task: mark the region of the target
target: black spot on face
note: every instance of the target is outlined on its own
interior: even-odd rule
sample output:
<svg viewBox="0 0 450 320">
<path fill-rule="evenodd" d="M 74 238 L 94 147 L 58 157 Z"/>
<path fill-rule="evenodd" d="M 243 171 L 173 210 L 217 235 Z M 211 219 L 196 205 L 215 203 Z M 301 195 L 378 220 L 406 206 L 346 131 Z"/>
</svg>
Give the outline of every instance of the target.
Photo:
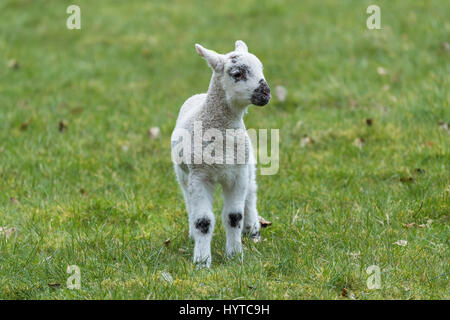
<svg viewBox="0 0 450 320">
<path fill-rule="evenodd" d="M 230 57 L 231 61 L 234 65 L 237 61 L 237 59 L 240 57 L 237 55 L 233 55 L 231 56 Z"/>
<path fill-rule="evenodd" d="M 242 219 L 242 214 L 240 213 L 230 213 L 229 216 L 229 222 L 230 226 L 234 228 L 235 227 L 239 227 L 239 223 Z"/>
<path fill-rule="evenodd" d="M 206 218 L 199 218 L 195 223 L 195 228 L 199 230 L 201 233 L 206 234 L 208 233 L 210 225 L 210 219 Z"/>
<path fill-rule="evenodd" d="M 242 81 L 246 81 L 250 72 L 249 71 L 249 67 L 246 65 L 237 65 L 235 66 L 234 66 L 228 70 L 228 75 L 232 78 L 233 78 L 235 82 Z"/>
</svg>

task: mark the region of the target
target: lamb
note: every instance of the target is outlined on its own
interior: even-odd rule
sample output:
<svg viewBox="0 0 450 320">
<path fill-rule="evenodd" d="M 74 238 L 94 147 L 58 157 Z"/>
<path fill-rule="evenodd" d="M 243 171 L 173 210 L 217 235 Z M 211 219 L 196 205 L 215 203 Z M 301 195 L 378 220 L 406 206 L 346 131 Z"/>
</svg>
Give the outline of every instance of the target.
<svg viewBox="0 0 450 320">
<path fill-rule="evenodd" d="M 177 179 L 183 193 L 189 219 L 189 235 L 195 241 L 193 261 L 199 267 L 211 267 L 211 251 L 210 246 L 215 224 L 215 219 L 212 208 L 215 183 L 221 183 L 224 202 L 222 213 L 222 220 L 226 230 L 226 253 L 231 257 L 238 255 L 242 258 L 241 232 L 248 234 L 257 242 L 260 238 L 260 225 L 256 202 L 257 185 L 255 178 L 255 162 L 251 142 L 245 128 L 243 117 L 250 104 L 261 106 L 267 105 L 271 97 L 270 90 L 263 74 L 263 66 L 259 59 L 248 51 L 247 45 L 238 39 L 235 44 L 235 50 L 227 54 L 219 54 L 196 43 L 195 47 L 198 54 L 205 59 L 213 72 L 207 93 L 197 94 L 187 99 L 181 108 L 171 140 L 172 146 L 172 158 Z"/>
</svg>

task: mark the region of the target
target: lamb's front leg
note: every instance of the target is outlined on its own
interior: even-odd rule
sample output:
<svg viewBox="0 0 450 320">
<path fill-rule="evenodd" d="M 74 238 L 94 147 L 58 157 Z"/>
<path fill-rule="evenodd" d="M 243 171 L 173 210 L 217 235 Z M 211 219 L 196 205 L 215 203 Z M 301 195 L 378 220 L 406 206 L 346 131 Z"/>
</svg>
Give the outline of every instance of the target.
<svg viewBox="0 0 450 320">
<path fill-rule="evenodd" d="M 260 241 L 260 225 L 256 202 L 257 198 L 257 186 L 255 178 L 256 172 L 254 165 L 249 165 L 249 180 L 248 189 L 245 202 L 244 227 L 244 233 L 249 234 L 251 238 L 255 241 Z"/>
<path fill-rule="evenodd" d="M 190 174 L 188 186 L 188 194 L 190 206 L 189 219 L 191 233 L 195 243 L 194 248 L 194 253 L 193 262 L 200 267 L 210 267 L 211 263 L 211 241 L 214 229 L 215 219 L 212 209 L 213 189 L 214 191 L 213 185 L 205 179 L 203 179 L 200 175 Z"/>
<path fill-rule="evenodd" d="M 248 174 L 244 165 L 242 169 L 236 170 L 235 174 L 232 179 L 223 184 L 223 188 L 224 204 L 222 214 L 223 224 L 226 230 L 226 250 L 228 255 L 232 257 L 236 254 L 241 254 L 242 250 L 241 237 L 243 225 L 245 198 L 247 190 L 248 178 Z"/>
</svg>

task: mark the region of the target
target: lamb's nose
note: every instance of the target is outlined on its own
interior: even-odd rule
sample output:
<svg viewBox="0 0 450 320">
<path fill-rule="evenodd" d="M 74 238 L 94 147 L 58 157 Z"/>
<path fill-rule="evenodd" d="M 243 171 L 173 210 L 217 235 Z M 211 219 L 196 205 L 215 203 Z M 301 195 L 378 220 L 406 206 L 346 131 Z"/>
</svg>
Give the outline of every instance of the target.
<svg viewBox="0 0 450 320">
<path fill-rule="evenodd" d="M 264 79 L 261 79 L 258 86 L 253 93 L 251 100 L 252 104 L 260 106 L 262 106 L 266 105 L 269 101 L 271 97 L 270 92 L 270 88 L 267 83 Z"/>
<path fill-rule="evenodd" d="M 261 94 L 262 93 L 269 96 L 271 92 L 270 88 L 267 83 L 264 79 L 261 79 L 259 82 L 261 90 Z"/>
</svg>

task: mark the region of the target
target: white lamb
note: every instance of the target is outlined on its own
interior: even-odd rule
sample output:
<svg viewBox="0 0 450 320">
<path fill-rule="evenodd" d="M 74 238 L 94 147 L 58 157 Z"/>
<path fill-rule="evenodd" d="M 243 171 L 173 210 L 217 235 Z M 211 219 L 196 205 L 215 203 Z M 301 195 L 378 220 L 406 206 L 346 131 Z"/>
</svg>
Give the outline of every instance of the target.
<svg viewBox="0 0 450 320">
<path fill-rule="evenodd" d="M 250 104 L 265 106 L 271 98 L 270 89 L 264 77 L 262 64 L 257 57 L 250 53 L 245 43 L 239 40 L 235 44 L 235 51 L 225 54 L 220 54 L 196 44 L 195 47 L 198 54 L 206 60 L 213 73 L 207 93 L 194 95 L 183 104 L 172 137 L 172 157 L 177 178 L 183 192 L 189 216 L 189 235 L 195 242 L 193 262 L 199 266 L 209 267 L 211 263 L 211 252 L 210 245 L 214 229 L 215 219 L 212 209 L 214 187 L 217 182 L 222 185 L 224 202 L 222 214 L 222 220 L 226 230 L 226 251 L 229 256 L 242 255 L 241 232 L 247 233 L 257 241 L 260 236 L 260 224 L 256 204 L 255 160 L 250 140 L 243 121 L 243 116 Z"/>
</svg>

